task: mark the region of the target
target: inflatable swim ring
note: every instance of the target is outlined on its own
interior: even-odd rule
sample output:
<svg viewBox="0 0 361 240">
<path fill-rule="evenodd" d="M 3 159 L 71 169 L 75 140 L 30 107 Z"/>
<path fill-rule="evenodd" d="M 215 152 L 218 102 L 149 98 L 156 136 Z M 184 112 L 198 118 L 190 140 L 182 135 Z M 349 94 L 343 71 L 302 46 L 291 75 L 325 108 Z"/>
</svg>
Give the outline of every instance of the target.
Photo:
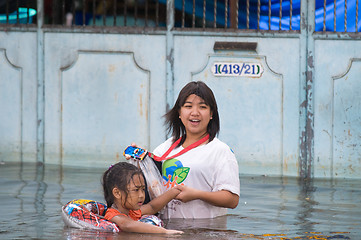
<svg viewBox="0 0 361 240">
<path fill-rule="evenodd" d="M 105 213 L 107 209 L 106 204 L 99 202 L 91 200 L 80 199 L 76 199 L 69 202 L 62 207 L 62 217 L 64 222 L 66 226 L 71 227 L 83 229 L 89 229 L 101 231 L 115 232 L 119 232 L 121 231 L 116 224 L 104 218 Z M 163 221 L 154 215 L 144 215 L 139 221 L 151 224 L 162 227 L 164 226 Z"/>
<path fill-rule="evenodd" d="M 90 200 L 80 199 L 76 199 L 69 202 L 62 207 L 62 217 L 64 222 L 66 226 L 71 227 L 85 229 L 90 229 L 102 231 L 119 232 L 120 230 L 116 224 L 103 218 L 107 209 L 106 205 L 102 203 Z"/>
</svg>

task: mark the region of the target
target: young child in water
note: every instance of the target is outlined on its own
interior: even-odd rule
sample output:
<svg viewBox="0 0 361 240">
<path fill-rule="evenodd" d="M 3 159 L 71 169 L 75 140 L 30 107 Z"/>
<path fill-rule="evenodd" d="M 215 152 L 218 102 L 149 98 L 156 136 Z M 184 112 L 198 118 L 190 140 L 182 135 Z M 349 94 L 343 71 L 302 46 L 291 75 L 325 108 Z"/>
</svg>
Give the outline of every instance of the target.
<svg viewBox="0 0 361 240">
<path fill-rule="evenodd" d="M 138 221 L 143 215 L 151 215 L 155 214 L 163 208 L 168 202 L 176 197 L 181 192 L 177 188 L 173 188 L 146 204 L 143 204 L 145 197 L 145 180 L 140 169 L 133 165 L 125 162 L 119 162 L 108 169 L 103 175 L 103 183 L 104 197 L 106 201 L 108 209 L 105 214 L 105 218 L 116 224 L 123 231 L 127 232 L 150 233 L 157 233 L 178 234 L 183 233 L 182 231 L 165 229 L 165 228 Z"/>
</svg>

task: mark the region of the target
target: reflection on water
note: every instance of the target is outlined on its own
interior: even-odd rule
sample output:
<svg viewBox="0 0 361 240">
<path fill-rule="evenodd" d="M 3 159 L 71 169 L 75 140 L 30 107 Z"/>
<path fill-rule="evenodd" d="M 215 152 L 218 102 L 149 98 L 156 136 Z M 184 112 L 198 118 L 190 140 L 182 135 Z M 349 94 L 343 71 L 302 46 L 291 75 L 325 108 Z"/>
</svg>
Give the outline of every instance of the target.
<svg viewBox="0 0 361 240">
<path fill-rule="evenodd" d="M 184 230 L 185 234 L 176 236 L 145 234 L 123 233 L 116 234 L 75 229 L 65 227 L 60 215 L 62 205 L 75 198 L 84 198 L 104 202 L 100 181 L 101 175 L 105 169 L 93 169 L 67 168 L 56 165 L 45 165 L 6 163 L 1 162 L 0 167 L 0 201 L 2 209 L 0 216 L 0 239 L 102 239 L 131 240 L 148 239 L 152 240 L 173 239 L 218 239 L 222 240 L 237 239 L 358 239 L 361 232 L 361 180 L 326 180 L 300 181 L 294 178 L 280 177 L 248 176 L 241 176 L 241 198 L 237 208 L 229 211 L 229 215 L 212 219 L 173 219 L 165 222 L 168 228 Z"/>
<path fill-rule="evenodd" d="M 314 199 L 313 193 L 314 193 L 316 189 L 313 185 L 313 181 L 305 180 L 300 180 L 298 198 L 297 198 L 299 201 L 299 205 L 297 213 L 297 217 L 299 229 L 300 232 L 315 232 L 315 229 L 314 229 L 317 225 L 317 223 L 311 221 L 313 213 L 314 213 L 314 206 L 318 204 Z"/>
</svg>

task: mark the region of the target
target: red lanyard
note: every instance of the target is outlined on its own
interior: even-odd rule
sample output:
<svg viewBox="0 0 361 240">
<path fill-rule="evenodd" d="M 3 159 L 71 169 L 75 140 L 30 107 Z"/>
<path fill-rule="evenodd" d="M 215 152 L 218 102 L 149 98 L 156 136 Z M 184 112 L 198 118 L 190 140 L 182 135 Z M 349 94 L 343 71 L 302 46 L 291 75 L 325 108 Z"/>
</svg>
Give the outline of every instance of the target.
<svg viewBox="0 0 361 240">
<path fill-rule="evenodd" d="M 172 150 L 180 143 L 181 139 L 180 137 L 176 142 L 174 142 L 168 150 L 160 157 L 153 155 L 155 154 L 149 153 L 147 154 L 155 160 L 155 161 L 159 161 L 171 159 L 181 155 L 194 148 L 200 145 L 205 142 L 209 139 L 209 134 L 206 135 L 206 136 L 194 143 L 185 148 L 176 154 L 170 157 L 167 157 Z"/>
</svg>

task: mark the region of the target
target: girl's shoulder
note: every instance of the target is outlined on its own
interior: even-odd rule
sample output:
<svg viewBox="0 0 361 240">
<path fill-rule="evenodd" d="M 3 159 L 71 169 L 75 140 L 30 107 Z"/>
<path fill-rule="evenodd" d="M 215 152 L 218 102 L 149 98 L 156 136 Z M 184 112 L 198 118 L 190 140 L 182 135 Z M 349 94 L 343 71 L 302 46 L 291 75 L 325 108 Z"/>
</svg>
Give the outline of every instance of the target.
<svg viewBox="0 0 361 240">
<path fill-rule="evenodd" d="M 127 216 L 127 215 L 120 212 L 116 209 L 112 208 L 108 208 L 104 216 L 105 219 L 110 220 L 115 216 L 122 215 Z"/>
<path fill-rule="evenodd" d="M 140 219 L 142 215 L 141 210 L 130 210 L 129 212 L 129 216 L 123 213 L 122 213 L 116 209 L 112 208 L 108 208 L 105 214 L 104 218 L 108 220 L 111 220 L 113 217 L 121 215 L 122 216 L 126 216 L 131 218 L 136 221 Z"/>
<path fill-rule="evenodd" d="M 220 140 L 216 137 L 213 140 L 207 144 L 209 147 L 222 151 L 230 151 L 232 152 L 231 148 L 224 142 Z"/>
</svg>

